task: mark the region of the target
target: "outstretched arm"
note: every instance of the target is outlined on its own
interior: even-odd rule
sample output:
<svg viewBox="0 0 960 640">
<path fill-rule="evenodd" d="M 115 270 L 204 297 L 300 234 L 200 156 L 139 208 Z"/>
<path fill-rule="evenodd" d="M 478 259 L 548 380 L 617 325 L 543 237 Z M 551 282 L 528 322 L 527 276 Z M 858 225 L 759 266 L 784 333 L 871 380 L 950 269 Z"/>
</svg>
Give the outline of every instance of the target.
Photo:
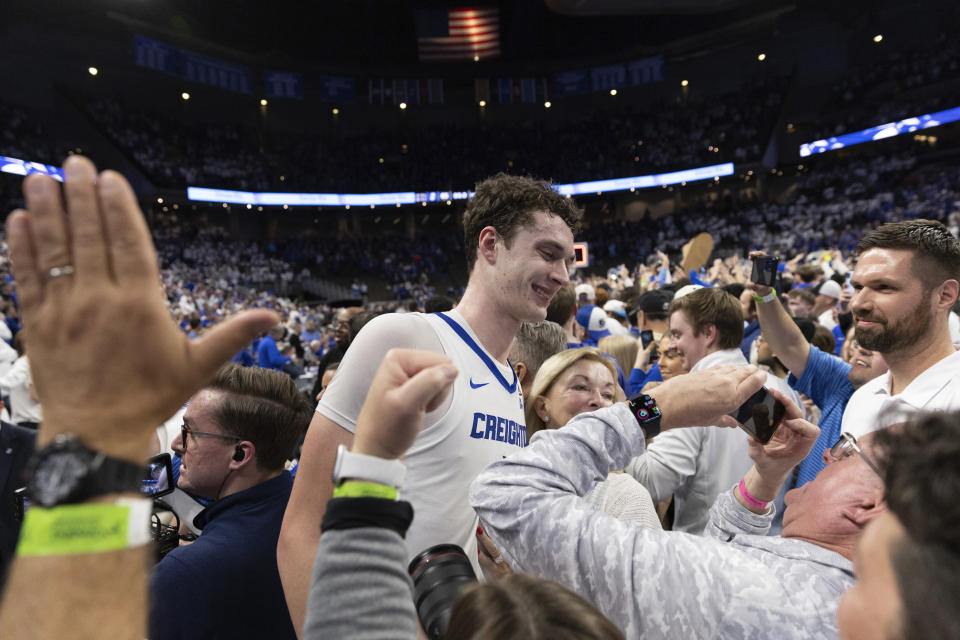
<svg viewBox="0 0 960 640">
<path fill-rule="evenodd" d="M 748 283 L 748 289 L 752 288 L 757 296 L 763 297 L 773 292 L 775 298 L 768 302 L 756 302 L 758 320 L 764 339 L 771 349 L 795 377 L 799 378 L 805 369 L 810 351 L 810 346 L 797 325 L 783 307 L 772 288 L 754 283 Z M 767 256 L 762 250 L 750 253 L 750 258 L 759 258 Z"/>
<path fill-rule="evenodd" d="M 176 327 L 164 305 L 155 253 L 146 224 L 130 185 L 116 172 L 97 173 L 91 161 L 76 155 L 65 162 L 64 202 L 58 184 L 46 176 L 29 176 L 23 184 L 28 210 L 12 212 L 7 221 L 7 234 L 29 347 L 35 388 L 45 410 L 37 441 L 38 450 L 59 434 L 72 432 L 91 448 L 116 457 L 143 464 L 156 426 L 168 418 L 254 335 L 279 321 L 271 311 L 246 312 L 217 327 L 203 338 L 192 342 Z M 21 545 L 7 583 L 0 614 L 0 638 L 142 638 L 146 636 L 148 547 L 144 546 L 94 553 L 26 555 Z M 21 536 L 50 534 L 39 519 L 63 507 L 48 509 L 29 508 Z M 98 502 L 114 504 L 119 495 L 97 497 Z M 103 353 L 111 353 L 109 367 L 102 362 Z"/>
</svg>

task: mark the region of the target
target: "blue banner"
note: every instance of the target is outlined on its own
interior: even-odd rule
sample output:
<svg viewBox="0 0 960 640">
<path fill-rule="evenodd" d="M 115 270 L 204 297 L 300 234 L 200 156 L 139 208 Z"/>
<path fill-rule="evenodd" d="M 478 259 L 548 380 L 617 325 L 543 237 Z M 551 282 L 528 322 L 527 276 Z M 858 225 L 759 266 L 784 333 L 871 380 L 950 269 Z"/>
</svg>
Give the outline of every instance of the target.
<svg viewBox="0 0 960 640">
<path fill-rule="evenodd" d="M 269 98 L 290 98 L 303 99 L 302 80 L 302 75 L 297 72 L 271 71 L 264 71 L 264 78 L 265 96 Z"/>
<path fill-rule="evenodd" d="M 182 75 L 186 80 L 236 92 L 247 94 L 251 94 L 251 75 L 247 68 L 197 54 L 181 49 L 182 69 Z"/>
<path fill-rule="evenodd" d="M 320 91 L 321 99 L 328 102 L 353 103 L 356 101 L 356 82 L 354 78 L 339 77 L 333 76 L 319 76 L 318 79 Z"/>
<path fill-rule="evenodd" d="M 628 63 L 626 67 L 629 85 L 637 85 L 662 81 L 664 61 L 662 56 L 657 56 Z"/>
<path fill-rule="evenodd" d="M 169 45 L 136 35 L 135 36 L 135 62 L 139 66 L 179 76 L 179 50 Z"/>
<path fill-rule="evenodd" d="M 626 70 L 624 64 L 620 64 L 602 67 L 595 67 L 590 69 L 591 85 L 593 91 L 603 91 L 613 89 L 622 88 L 626 83 Z"/>
<path fill-rule="evenodd" d="M 586 93 L 589 91 L 588 76 L 588 71 L 569 71 L 554 74 L 553 78 L 554 96 L 561 97 Z"/>
</svg>

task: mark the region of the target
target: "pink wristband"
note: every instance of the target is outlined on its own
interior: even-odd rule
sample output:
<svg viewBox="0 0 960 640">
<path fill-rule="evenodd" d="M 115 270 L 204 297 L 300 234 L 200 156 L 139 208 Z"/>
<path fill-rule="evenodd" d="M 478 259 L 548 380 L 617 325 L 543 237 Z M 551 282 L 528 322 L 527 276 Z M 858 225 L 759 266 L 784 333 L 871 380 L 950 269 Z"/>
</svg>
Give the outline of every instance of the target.
<svg viewBox="0 0 960 640">
<path fill-rule="evenodd" d="M 758 509 L 766 509 L 769 503 L 770 502 L 761 501 L 750 494 L 746 487 L 743 479 L 741 479 L 738 486 L 740 494 L 748 504 Z"/>
</svg>

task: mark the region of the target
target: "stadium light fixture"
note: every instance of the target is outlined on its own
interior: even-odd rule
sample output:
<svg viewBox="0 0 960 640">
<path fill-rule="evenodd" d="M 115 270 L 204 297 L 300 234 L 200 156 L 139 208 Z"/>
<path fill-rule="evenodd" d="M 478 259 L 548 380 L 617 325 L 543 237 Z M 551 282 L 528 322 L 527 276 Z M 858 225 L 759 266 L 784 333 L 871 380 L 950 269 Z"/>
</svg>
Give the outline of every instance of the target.
<svg viewBox="0 0 960 640">
<path fill-rule="evenodd" d="M 617 89 L 611 89 L 609 93 L 610 93 L 611 96 L 616 96 L 618 92 L 617 93 Z"/>
<path fill-rule="evenodd" d="M 766 54 L 764 53 L 760 53 L 758 56 L 758 61 L 764 61 L 766 58 Z"/>
<path fill-rule="evenodd" d="M 878 34 L 873 37 L 873 41 L 876 43 L 880 43 L 883 39 L 883 35 L 882 34 Z"/>
<path fill-rule="evenodd" d="M 480 100 L 478 104 L 479 106 L 479 107 L 483 108 L 486 107 L 487 104 L 485 100 Z"/>
<path fill-rule="evenodd" d="M 405 110 L 407 107 L 407 103 L 403 102 L 402 101 L 399 105 L 399 107 L 401 110 Z"/>
<path fill-rule="evenodd" d="M 479 62 L 479 56 L 477 55 L 476 54 L 473 58 L 474 62 Z"/>
<path fill-rule="evenodd" d="M 544 107 L 548 109 L 551 108 L 552 104 L 550 101 L 546 101 L 545 103 L 544 101 Z"/>
<path fill-rule="evenodd" d="M 157 203 L 159 204 L 163 204 L 163 202 L 164 202 L 162 197 L 158 197 L 157 199 Z"/>
<path fill-rule="evenodd" d="M 339 109 L 337 108 L 333 108 L 332 111 L 332 115 L 336 116 L 339 115 Z"/>
<path fill-rule="evenodd" d="M 685 86 L 686 88 L 689 84 L 688 80 L 685 79 L 681 81 L 681 86 L 685 88 Z"/>
<path fill-rule="evenodd" d="M 88 68 L 88 72 L 91 76 L 95 76 L 98 75 L 99 71 L 97 67 L 92 66 Z"/>
<path fill-rule="evenodd" d="M 251 210 L 252 208 L 252 204 L 247 204 L 246 207 L 246 209 Z"/>
<path fill-rule="evenodd" d="M 265 99 L 261 99 L 260 101 L 260 105 L 264 107 L 265 107 L 268 105 L 268 101 Z"/>
<path fill-rule="evenodd" d="M 191 97 L 189 93 L 187 92 L 183 92 L 181 93 L 181 97 L 184 101 L 188 101 Z"/>
</svg>

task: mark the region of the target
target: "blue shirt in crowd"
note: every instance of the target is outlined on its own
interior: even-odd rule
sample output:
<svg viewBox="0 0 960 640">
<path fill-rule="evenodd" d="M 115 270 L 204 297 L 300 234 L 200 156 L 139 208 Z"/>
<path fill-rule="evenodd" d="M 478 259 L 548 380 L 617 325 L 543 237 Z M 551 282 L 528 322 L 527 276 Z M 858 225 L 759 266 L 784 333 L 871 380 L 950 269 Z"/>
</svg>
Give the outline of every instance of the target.
<svg viewBox="0 0 960 640">
<path fill-rule="evenodd" d="M 799 487 L 814 478 L 818 472 L 824 468 L 823 452 L 831 447 L 840 438 L 842 416 L 848 402 L 854 391 L 848 377 L 851 365 L 816 348 L 811 346 L 805 369 L 798 380 L 792 373 L 787 381 L 793 389 L 808 396 L 822 411 L 819 424 L 820 434 L 807 457 L 800 463 L 795 487 Z"/>
</svg>

